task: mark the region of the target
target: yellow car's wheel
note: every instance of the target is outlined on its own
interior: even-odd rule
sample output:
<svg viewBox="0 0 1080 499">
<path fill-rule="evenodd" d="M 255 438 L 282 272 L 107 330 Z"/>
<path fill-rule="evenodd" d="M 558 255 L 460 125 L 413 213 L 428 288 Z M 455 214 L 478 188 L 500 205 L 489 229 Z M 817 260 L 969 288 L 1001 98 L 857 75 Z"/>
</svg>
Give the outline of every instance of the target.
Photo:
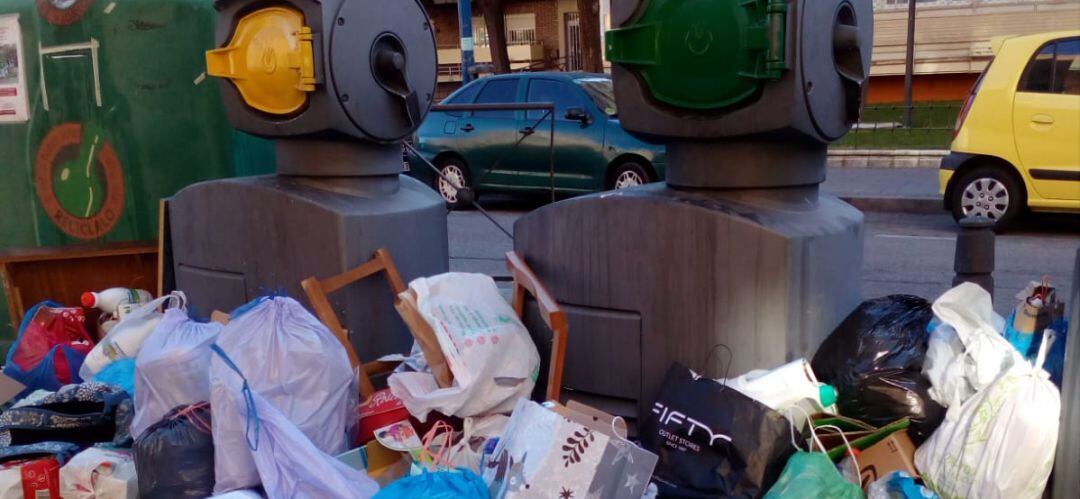
<svg viewBox="0 0 1080 499">
<path fill-rule="evenodd" d="M 981 216 L 993 220 L 995 232 L 1006 229 L 1014 223 L 1026 206 L 1026 193 L 1022 184 L 1013 173 L 999 166 L 987 165 L 977 167 L 962 174 L 953 185 L 953 191 L 951 195 L 953 216 L 957 220 L 970 216 Z"/>
</svg>

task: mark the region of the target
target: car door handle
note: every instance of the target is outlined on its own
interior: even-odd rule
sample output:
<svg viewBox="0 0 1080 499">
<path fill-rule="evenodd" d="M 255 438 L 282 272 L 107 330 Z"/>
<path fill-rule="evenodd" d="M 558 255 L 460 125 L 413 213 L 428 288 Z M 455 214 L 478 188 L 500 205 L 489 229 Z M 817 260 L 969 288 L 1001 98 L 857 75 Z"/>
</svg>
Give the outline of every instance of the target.
<svg viewBox="0 0 1080 499">
<path fill-rule="evenodd" d="M 465 132 L 470 132 L 476 129 L 475 128 L 471 123 L 467 123 L 461 127 L 461 130 Z"/>
<path fill-rule="evenodd" d="M 1054 123 L 1053 117 L 1045 114 L 1038 114 L 1031 117 L 1031 122 L 1044 125 L 1049 125 Z"/>
<path fill-rule="evenodd" d="M 527 136 L 532 134 L 535 132 L 534 131 L 533 127 L 526 127 L 521 129 L 520 128 L 519 133 L 520 133 Z"/>
</svg>

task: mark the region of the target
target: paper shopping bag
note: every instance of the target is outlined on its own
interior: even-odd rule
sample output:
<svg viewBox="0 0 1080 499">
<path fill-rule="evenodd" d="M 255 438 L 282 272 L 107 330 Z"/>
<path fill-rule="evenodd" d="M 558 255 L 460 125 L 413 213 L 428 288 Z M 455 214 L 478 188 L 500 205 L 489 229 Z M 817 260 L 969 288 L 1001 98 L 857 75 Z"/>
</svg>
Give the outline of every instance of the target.
<svg viewBox="0 0 1080 499">
<path fill-rule="evenodd" d="M 612 430 L 609 416 L 606 423 L 566 407 L 556 406 L 550 409 L 525 399 L 519 399 L 509 423 L 490 460 L 484 464 L 484 477 L 494 499 L 509 498 L 515 499 L 560 497 L 583 498 L 609 498 L 641 497 L 649 482 L 658 457 L 626 440 Z"/>
</svg>

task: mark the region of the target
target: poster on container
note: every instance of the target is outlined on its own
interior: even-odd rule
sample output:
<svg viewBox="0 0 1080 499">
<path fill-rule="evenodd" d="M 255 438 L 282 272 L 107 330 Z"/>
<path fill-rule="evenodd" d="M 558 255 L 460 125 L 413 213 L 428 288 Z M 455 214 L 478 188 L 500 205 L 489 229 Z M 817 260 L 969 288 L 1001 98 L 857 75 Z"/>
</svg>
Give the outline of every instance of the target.
<svg viewBox="0 0 1080 499">
<path fill-rule="evenodd" d="M 26 80 L 21 33 L 18 14 L 0 15 L 0 123 L 19 122 L 26 122 L 28 118 L 28 99 L 26 89 Z"/>
</svg>

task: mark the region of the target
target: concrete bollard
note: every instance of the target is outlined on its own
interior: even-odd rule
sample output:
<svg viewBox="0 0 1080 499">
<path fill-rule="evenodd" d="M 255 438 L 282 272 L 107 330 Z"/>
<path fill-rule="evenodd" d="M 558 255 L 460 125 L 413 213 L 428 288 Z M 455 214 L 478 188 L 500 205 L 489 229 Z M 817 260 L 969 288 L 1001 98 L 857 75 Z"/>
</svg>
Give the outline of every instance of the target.
<svg viewBox="0 0 1080 499">
<path fill-rule="evenodd" d="M 973 282 L 981 286 L 993 296 L 994 290 L 994 282 L 992 274 L 995 266 L 995 234 L 993 230 L 994 221 L 984 217 L 966 217 L 959 222 L 961 230 L 957 237 L 955 249 L 954 264 L 955 276 L 952 283 L 954 287 L 964 282 Z"/>
</svg>

